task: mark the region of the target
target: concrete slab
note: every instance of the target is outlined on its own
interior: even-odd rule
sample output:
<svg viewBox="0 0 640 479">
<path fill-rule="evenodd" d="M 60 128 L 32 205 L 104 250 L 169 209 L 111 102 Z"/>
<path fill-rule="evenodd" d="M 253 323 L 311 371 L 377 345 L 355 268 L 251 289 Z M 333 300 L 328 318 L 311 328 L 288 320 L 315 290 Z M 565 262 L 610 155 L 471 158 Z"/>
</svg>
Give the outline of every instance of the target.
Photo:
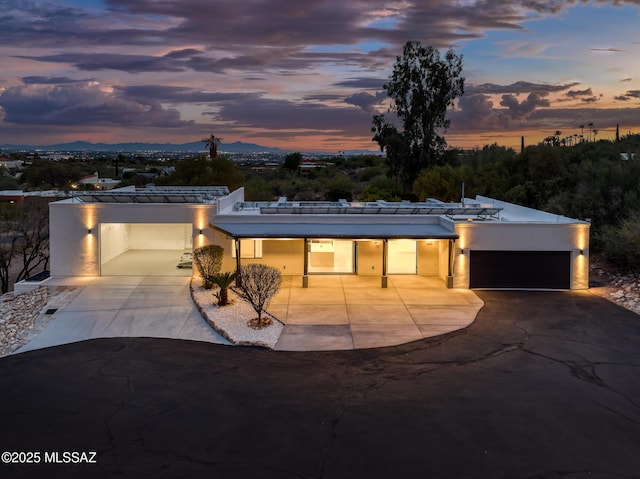
<svg viewBox="0 0 640 479">
<path fill-rule="evenodd" d="M 376 288 L 345 288 L 344 291 L 345 300 L 347 304 L 378 304 L 382 305 L 387 304 L 389 305 L 401 303 L 401 298 L 396 289 L 394 288 L 381 288 L 379 284 Z"/>
<path fill-rule="evenodd" d="M 279 339 L 274 350 L 287 351 L 316 351 L 339 350 L 347 350 L 354 349 L 354 345 L 350 332 L 349 325 L 287 325 Z"/>
<path fill-rule="evenodd" d="M 349 324 L 349 317 L 347 311 L 347 306 L 343 304 L 326 304 L 320 305 L 294 304 L 290 304 L 288 308 L 287 315 L 286 324 L 313 324 L 324 325 Z"/>
<path fill-rule="evenodd" d="M 345 295 L 342 287 L 325 287 L 321 288 L 317 287 L 313 288 L 298 288 L 292 287 L 290 295 L 290 305 L 295 304 L 318 305 L 336 304 L 345 303 Z"/>
<path fill-rule="evenodd" d="M 422 305 L 407 305 L 406 309 L 416 324 L 437 324 L 441 323 L 456 324 L 461 327 L 465 327 L 473 321 L 479 308 L 473 305 L 434 306 Z"/>
<path fill-rule="evenodd" d="M 370 348 L 397 345 L 423 339 L 423 335 L 419 329 L 415 324 L 351 324 L 351 332 L 355 348 Z"/>
<path fill-rule="evenodd" d="M 348 315 L 350 324 L 367 324 L 371 325 L 380 324 L 414 324 L 414 321 L 404 304 L 351 304 L 347 305 Z"/>
</svg>

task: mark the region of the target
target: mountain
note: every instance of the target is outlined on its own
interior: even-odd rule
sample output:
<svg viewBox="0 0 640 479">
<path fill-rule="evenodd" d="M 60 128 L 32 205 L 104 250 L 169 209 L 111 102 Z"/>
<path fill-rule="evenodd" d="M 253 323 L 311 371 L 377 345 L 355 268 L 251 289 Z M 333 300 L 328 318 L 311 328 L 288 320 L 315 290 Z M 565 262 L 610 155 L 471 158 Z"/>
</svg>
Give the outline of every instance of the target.
<svg viewBox="0 0 640 479">
<path fill-rule="evenodd" d="M 0 149 L 9 150 L 43 150 L 66 151 L 121 151 L 125 152 L 146 151 L 158 151 L 179 152 L 184 151 L 199 152 L 203 152 L 207 150 L 206 145 L 201 141 L 181 144 L 159 143 L 121 143 L 117 144 L 97 143 L 93 143 L 82 141 L 76 141 L 74 142 L 50 145 L 35 146 L 27 145 L 14 145 L 8 144 L 0 145 Z M 277 148 L 263 146 L 251 143 L 237 142 L 227 144 L 221 143 L 217 149 L 222 153 L 286 153 L 290 151 Z"/>
</svg>

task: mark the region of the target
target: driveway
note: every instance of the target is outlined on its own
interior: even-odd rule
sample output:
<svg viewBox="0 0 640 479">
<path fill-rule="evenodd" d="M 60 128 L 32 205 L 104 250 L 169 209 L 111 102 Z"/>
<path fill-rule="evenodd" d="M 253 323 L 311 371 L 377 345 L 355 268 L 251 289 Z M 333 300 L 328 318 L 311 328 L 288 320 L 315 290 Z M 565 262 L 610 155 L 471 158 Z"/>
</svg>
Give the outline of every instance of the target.
<svg viewBox="0 0 640 479">
<path fill-rule="evenodd" d="M 69 278 L 54 278 L 47 283 L 50 289 L 60 289 L 46 307 L 56 310 L 51 321 L 28 343 L 17 351 L 22 352 L 83 340 L 108 337 L 157 337 L 195 340 L 225 344 L 229 344 L 224 338 L 211 329 L 193 303 L 189 291 L 190 277 L 132 276 L 115 277 Z"/>
<path fill-rule="evenodd" d="M 129 338 L 99 339 L 0 358 L 0 449 L 4 451 L 97 451 L 97 464 L 0 465 L 1 477 L 138 477 L 411 478 L 638 478 L 640 460 L 640 317 L 587 292 L 478 292 L 485 305 L 474 323 L 464 330 L 395 347 L 333 352 L 281 352 L 186 341 Z"/>
</svg>

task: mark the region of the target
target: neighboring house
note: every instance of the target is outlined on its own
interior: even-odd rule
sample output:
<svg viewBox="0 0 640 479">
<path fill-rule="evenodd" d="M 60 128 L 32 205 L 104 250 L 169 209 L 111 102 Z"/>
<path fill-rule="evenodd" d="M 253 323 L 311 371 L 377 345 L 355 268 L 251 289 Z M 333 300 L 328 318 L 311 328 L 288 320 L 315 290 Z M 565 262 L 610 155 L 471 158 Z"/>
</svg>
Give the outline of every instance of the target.
<svg viewBox="0 0 640 479">
<path fill-rule="evenodd" d="M 235 270 L 241 263 L 256 262 L 274 266 L 284 274 L 302 277 L 302 285 L 307 287 L 309 275 L 331 274 L 379 276 L 381 287 L 386 287 L 388 275 L 416 275 L 439 277 L 445 286 L 457 288 L 518 289 L 588 289 L 589 223 L 482 197 L 460 203 L 445 203 L 431 199 L 419 203 L 399 202 L 291 202 L 283 198 L 275 202 L 245 202 L 242 188 L 231 193 L 224 187 L 158 187 L 138 189 L 127 187 L 108 192 L 78 193 L 71 199 L 50 203 L 51 276 L 147 275 L 156 266 L 139 261 L 144 252 L 155 251 L 171 265 L 163 274 L 180 274 L 175 266 L 184 252 L 208 243 L 224 246 L 223 271 Z M 119 257 L 121 266 L 113 267 Z"/>
<path fill-rule="evenodd" d="M 110 190 L 114 188 L 120 183 L 120 180 L 116 180 L 109 178 L 100 178 L 97 171 L 94 174 L 83 177 L 78 180 L 78 184 L 86 185 L 90 185 L 94 186 L 97 190 Z"/>
</svg>

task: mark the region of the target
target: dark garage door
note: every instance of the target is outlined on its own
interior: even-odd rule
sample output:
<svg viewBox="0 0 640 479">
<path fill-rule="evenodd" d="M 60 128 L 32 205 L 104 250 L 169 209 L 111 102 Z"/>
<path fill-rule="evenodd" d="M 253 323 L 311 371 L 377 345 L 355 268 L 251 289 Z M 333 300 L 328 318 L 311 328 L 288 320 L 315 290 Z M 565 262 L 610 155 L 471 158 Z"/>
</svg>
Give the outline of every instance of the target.
<svg viewBox="0 0 640 479">
<path fill-rule="evenodd" d="M 545 251 L 472 251 L 470 253 L 470 288 L 557 289 L 570 289 L 571 253 L 558 251 L 551 252 Z"/>
</svg>

